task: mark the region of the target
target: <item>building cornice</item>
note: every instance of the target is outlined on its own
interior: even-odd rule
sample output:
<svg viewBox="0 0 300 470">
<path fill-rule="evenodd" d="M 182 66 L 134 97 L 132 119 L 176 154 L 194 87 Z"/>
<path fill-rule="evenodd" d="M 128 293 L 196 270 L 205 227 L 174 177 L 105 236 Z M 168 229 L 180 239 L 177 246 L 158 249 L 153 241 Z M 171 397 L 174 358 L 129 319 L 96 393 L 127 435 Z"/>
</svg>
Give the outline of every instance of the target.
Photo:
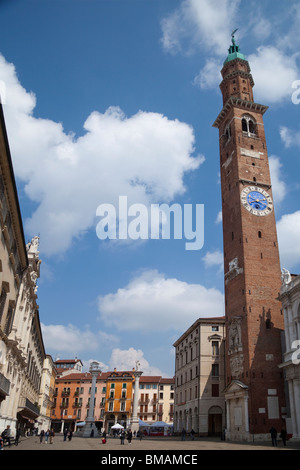
<svg viewBox="0 0 300 470">
<path fill-rule="evenodd" d="M 257 112 L 263 114 L 267 111 L 268 107 L 264 105 L 250 101 L 247 101 L 237 97 L 231 96 L 227 101 L 218 116 L 213 125 L 213 127 L 218 128 L 220 127 L 229 111 L 233 107 L 237 107 L 246 111 L 252 111 Z"/>
</svg>

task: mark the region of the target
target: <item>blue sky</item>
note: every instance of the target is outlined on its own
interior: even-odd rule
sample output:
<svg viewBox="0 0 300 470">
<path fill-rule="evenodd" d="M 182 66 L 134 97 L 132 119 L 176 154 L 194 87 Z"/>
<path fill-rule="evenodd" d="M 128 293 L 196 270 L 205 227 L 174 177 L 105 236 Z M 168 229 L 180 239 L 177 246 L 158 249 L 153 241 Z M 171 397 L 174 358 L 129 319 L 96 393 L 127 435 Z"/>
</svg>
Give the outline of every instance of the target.
<svg viewBox="0 0 300 470">
<path fill-rule="evenodd" d="M 223 106 L 219 88 L 221 66 L 226 57 L 232 30 L 238 28 L 236 40 L 250 64 L 255 83 L 254 92 L 255 100 L 270 107 L 264 118 L 270 162 L 282 266 L 294 273 L 300 272 L 300 211 L 299 166 L 300 128 L 299 124 L 300 72 L 299 45 L 300 3 L 290 0 L 287 10 L 280 1 L 201 0 L 10 0 L 0 2 L 0 84 L 3 106 L 23 217 L 26 241 L 38 234 L 40 238 L 41 276 L 39 280 L 38 301 L 46 351 L 54 357 L 71 358 L 77 355 L 86 365 L 92 358 L 102 363 L 103 370 L 116 368 L 131 369 L 138 358 L 145 374 L 174 375 L 173 342 L 199 317 L 224 315 L 223 290 L 221 196 L 219 165 L 218 131 L 211 126 Z M 204 246 L 199 250 L 185 250 L 185 239 L 101 240 L 96 235 L 98 205 L 109 204 L 118 207 L 119 196 L 127 196 L 129 206 L 140 203 L 147 208 L 154 204 L 204 205 Z"/>
</svg>

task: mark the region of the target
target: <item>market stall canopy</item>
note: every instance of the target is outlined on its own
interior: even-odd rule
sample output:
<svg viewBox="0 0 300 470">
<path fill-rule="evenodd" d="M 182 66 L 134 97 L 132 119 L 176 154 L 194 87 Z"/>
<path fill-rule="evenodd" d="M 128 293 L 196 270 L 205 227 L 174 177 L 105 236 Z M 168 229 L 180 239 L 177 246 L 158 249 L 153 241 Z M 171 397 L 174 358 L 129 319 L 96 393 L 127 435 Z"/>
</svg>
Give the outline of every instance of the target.
<svg viewBox="0 0 300 470">
<path fill-rule="evenodd" d="M 112 429 L 124 429 L 124 427 L 118 423 L 115 424 L 115 425 L 110 428 Z"/>
<path fill-rule="evenodd" d="M 164 427 L 173 426 L 173 424 L 169 424 L 165 422 L 161 421 L 157 421 L 153 423 L 152 422 L 151 427 Z"/>
</svg>

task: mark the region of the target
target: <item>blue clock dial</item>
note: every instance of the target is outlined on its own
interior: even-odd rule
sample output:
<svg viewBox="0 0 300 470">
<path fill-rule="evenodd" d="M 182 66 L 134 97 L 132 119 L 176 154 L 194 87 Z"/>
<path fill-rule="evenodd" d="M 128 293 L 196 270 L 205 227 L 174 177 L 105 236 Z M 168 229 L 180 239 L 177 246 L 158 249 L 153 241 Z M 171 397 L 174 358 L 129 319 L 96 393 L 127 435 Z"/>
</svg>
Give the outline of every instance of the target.
<svg viewBox="0 0 300 470">
<path fill-rule="evenodd" d="M 247 201 L 250 206 L 254 209 L 259 210 L 265 210 L 268 204 L 266 196 L 265 196 L 259 192 L 255 191 L 251 191 L 247 196 Z"/>
<path fill-rule="evenodd" d="M 263 216 L 267 215 L 272 212 L 273 208 L 273 204 L 271 196 L 263 189 L 257 186 L 248 186 L 242 190 L 241 195 L 241 201 L 246 210 L 255 215 L 259 216 Z"/>
</svg>

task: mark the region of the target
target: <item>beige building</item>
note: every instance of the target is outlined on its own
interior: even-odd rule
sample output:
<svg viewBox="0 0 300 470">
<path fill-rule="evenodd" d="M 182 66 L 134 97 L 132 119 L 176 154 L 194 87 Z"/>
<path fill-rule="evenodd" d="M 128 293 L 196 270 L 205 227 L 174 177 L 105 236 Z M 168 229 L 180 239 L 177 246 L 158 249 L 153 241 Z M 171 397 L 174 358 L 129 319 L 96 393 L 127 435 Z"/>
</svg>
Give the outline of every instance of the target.
<svg viewBox="0 0 300 470">
<path fill-rule="evenodd" d="M 15 320 L 18 315 L 17 306 L 22 277 L 28 266 L 27 253 L 24 238 L 22 221 L 12 163 L 5 126 L 2 107 L 0 104 L 0 223 L 1 227 L 0 242 L 0 433 L 9 424 L 14 434 L 16 426 L 16 415 L 23 376 L 26 366 L 26 345 L 21 344 L 21 338 L 15 328 Z"/>
<path fill-rule="evenodd" d="M 139 382 L 138 418 L 146 424 L 150 425 L 157 421 L 162 421 L 168 424 L 173 424 L 174 396 L 174 391 L 175 383 L 174 378 L 164 378 L 160 376 L 145 376 L 141 375 Z"/>
<path fill-rule="evenodd" d="M 283 361 L 279 368 L 284 371 L 286 380 L 288 385 L 288 404 L 286 416 L 286 428 L 288 433 L 291 434 L 293 439 L 300 439 L 300 275 L 296 276 L 292 275 L 286 270 L 282 270 L 282 284 L 279 299 L 282 303 L 282 308 L 284 316 L 285 330 L 285 351 L 283 355 Z"/>
<path fill-rule="evenodd" d="M 39 416 L 38 399 L 41 373 L 45 354 L 40 326 L 36 290 L 36 281 L 39 276 L 38 237 L 34 238 L 27 246 L 25 245 L 22 221 L 13 169 L 2 108 L 0 105 L 0 223 L 1 227 L 0 242 L 0 405 L 0 432 L 9 425 L 13 437 L 18 426 L 24 430 L 34 426 L 35 419 Z"/>
<path fill-rule="evenodd" d="M 174 433 L 181 433 L 183 429 L 189 434 L 192 429 L 201 436 L 220 435 L 225 427 L 224 377 L 224 354 L 225 332 L 225 317 L 216 318 L 199 318 L 174 344 L 176 353 L 175 366 L 175 397 L 174 420 Z"/>
<path fill-rule="evenodd" d="M 43 430 L 50 429 L 51 425 L 51 411 L 54 404 L 55 382 L 56 377 L 57 373 L 53 361 L 52 357 L 48 354 L 44 360 L 41 381 L 40 389 L 39 394 L 39 400 L 38 405 L 40 414 L 38 420 L 38 425 L 39 431 Z"/>
</svg>

